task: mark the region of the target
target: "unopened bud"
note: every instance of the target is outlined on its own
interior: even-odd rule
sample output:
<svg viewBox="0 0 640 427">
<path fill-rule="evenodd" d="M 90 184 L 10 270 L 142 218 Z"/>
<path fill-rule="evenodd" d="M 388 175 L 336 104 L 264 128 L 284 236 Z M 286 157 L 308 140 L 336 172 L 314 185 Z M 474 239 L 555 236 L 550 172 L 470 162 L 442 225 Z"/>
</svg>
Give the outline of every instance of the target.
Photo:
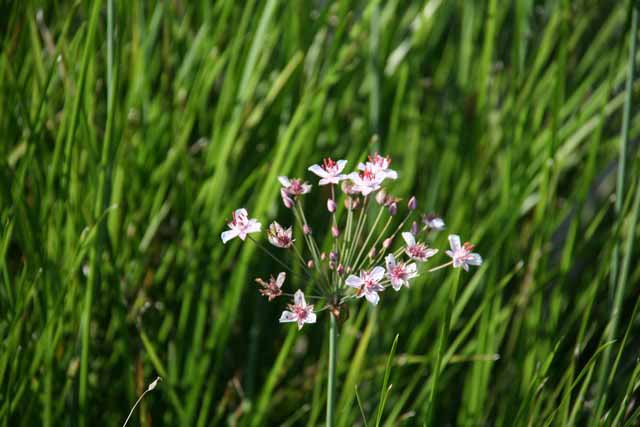
<svg viewBox="0 0 640 427">
<path fill-rule="evenodd" d="M 417 207 L 417 201 L 414 195 L 409 199 L 408 204 L 408 208 L 412 210 L 415 210 Z"/>
<path fill-rule="evenodd" d="M 331 261 L 329 263 L 329 268 L 330 270 L 334 270 L 335 268 L 335 262 Z"/>
<path fill-rule="evenodd" d="M 393 241 L 393 238 L 389 237 L 383 241 L 382 245 L 384 249 L 388 249 L 391 245 Z"/>
<path fill-rule="evenodd" d="M 386 192 L 382 189 L 378 191 L 375 197 L 376 202 L 381 205 L 385 204 L 386 198 Z"/>
<path fill-rule="evenodd" d="M 303 229 L 303 233 L 306 235 L 310 235 L 312 233 L 312 229 L 306 224 L 304 224 Z"/>
<path fill-rule="evenodd" d="M 320 257 L 320 258 L 323 262 L 326 258 L 326 254 L 325 252 L 321 252 Z"/>
<path fill-rule="evenodd" d="M 370 251 L 369 252 L 368 256 L 371 258 L 374 258 L 375 257 L 377 252 L 375 248 L 376 247 L 372 247 Z"/>
<path fill-rule="evenodd" d="M 344 272 L 345 270 L 343 265 L 341 264 L 339 264 L 336 271 L 340 275 L 344 274 Z"/>
<path fill-rule="evenodd" d="M 360 199 L 356 197 L 353 201 L 352 205 L 352 209 L 357 209 L 359 207 L 360 203 Z"/>
<path fill-rule="evenodd" d="M 338 258 L 338 254 L 336 252 L 332 251 L 329 253 L 329 257 L 330 261 L 335 262 L 337 262 Z"/>
<path fill-rule="evenodd" d="M 412 223 L 411 232 L 415 237 L 418 233 L 418 231 L 419 231 L 417 222 L 413 221 L 415 222 Z"/>
<path fill-rule="evenodd" d="M 331 198 L 330 197 L 327 201 L 327 209 L 330 213 L 334 213 L 336 210 L 336 205 L 335 201 Z"/>
<path fill-rule="evenodd" d="M 284 189 L 281 189 L 281 196 L 285 207 L 291 209 L 294 205 L 294 201 Z"/>
<path fill-rule="evenodd" d="M 308 260 L 307 262 L 307 266 L 309 269 L 313 269 L 315 265 L 313 261 L 314 260 Z"/>
<path fill-rule="evenodd" d="M 333 237 L 338 238 L 340 234 L 340 231 L 338 227 L 336 226 L 332 226 L 331 230 Z"/>
<path fill-rule="evenodd" d="M 353 209 L 353 199 L 350 197 L 346 197 L 344 201 L 344 205 L 346 209 L 351 210 Z"/>
<path fill-rule="evenodd" d="M 397 204 L 394 202 L 393 201 L 388 207 L 389 214 L 392 216 L 396 215 L 397 211 Z"/>
</svg>

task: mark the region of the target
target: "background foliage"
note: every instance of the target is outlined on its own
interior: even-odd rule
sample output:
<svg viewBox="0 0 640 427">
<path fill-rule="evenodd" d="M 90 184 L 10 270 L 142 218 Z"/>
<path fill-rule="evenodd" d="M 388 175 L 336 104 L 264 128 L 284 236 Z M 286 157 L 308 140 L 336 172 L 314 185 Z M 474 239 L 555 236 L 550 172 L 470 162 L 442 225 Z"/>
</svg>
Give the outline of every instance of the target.
<svg viewBox="0 0 640 427">
<path fill-rule="evenodd" d="M 638 425 L 639 331 L 635 313 L 640 277 L 637 250 L 639 109 L 624 100 L 638 85 L 624 87 L 630 62 L 631 3 L 626 1 L 553 0 L 315 1 L 41 1 L 5 2 L 1 16 L 0 99 L 0 424 L 4 426 L 121 424 L 132 403 L 157 374 L 165 380 L 144 402 L 132 422 L 144 425 L 322 425 L 324 413 L 325 330 L 322 323 L 301 332 L 277 324 L 278 308 L 258 297 L 252 278 L 277 269 L 250 245 L 221 245 L 219 235 L 233 208 L 245 206 L 264 223 L 284 212 L 278 197 L 276 175 L 304 175 L 307 166 L 328 155 L 355 162 L 375 150 L 391 155 L 401 176 L 393 191 L 417 196 L 422 209 L 442 213 L 449 228 L 475 243 L 487 262 L 463 277 L 436 399 L 434 425 Z M 385 294 L 380 309 L 354 308 L 340 333 L 338 416 L 342 427 L 362 423 L 353 388 L 358 385 L 367 418 L 374 418 L 388 352 L 396 334 L 400 334 L 389 381 L 393 385 L 381 422 L 387 425 L 421 425 L 429 400 L 431 374 L 451 276 L 446 271 L 419 279 L 408 292 Z M 621 132 L 625 108 L 628 113 L 629 135 Z"/>
</svg>

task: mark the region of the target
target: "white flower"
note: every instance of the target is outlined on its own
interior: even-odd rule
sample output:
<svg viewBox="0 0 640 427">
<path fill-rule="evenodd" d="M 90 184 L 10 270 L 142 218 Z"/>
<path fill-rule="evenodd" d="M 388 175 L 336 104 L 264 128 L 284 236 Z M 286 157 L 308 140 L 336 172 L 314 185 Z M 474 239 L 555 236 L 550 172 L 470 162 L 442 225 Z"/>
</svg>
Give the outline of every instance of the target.
<svg viewBox="0 0 640 427">
<path fill-rule="evenodd" d="M 335 162 L 330 158 L 323 159 L 323 165 L 313 165 L 307 169 L 320 177 L 319 184 L 321 186 L 328 184 L 336 184 L 345 179 L 345 175 L 341 173 L 348 161 L 344 160 L 339 160 Z"/>
<path fill-rule="evenodd" d="M 452 258 L 454 268 L 462 267 L 465 271 L 469 271 L 469 265 L 480 266 L 483 261 L 481 256 L 476 253 L 471 253 L 474 247 L 475 246 L 466 241 L 463 246 L 458 235 L 448 235 L 451 250 L 446 251 L 447 255 Z"/>
<path fill-rule="evenodd" d="M 375 305 L 379 302 L 379 297 L 378 292 L 382 292 L 385 288 L 378 283 L 383 279 L 385 272 L 385 268 L 376 265 L 370 272 L 363 270 L 361 271 L 359 276 L 351 275 L 345 280 L 346 285 L 358 289 L 356 294 L 357 298 L 365 297 L 369 302 Z"/>
<path fill-rule="evenodd" d="M 420 242 L 416 242 L 415 238 L 413 234 L 409 232 L 403 232 L 402 236 L 406 244 L 405 253 L 411 258 L 417 261 L 424 262 L 429 258 L 435 255 L 438 251 L 437 249 L 429 248 L 424 244 Z"/>
<path fill-rule="evenodd" d="M 423 215 L 422 221 L 426 228 L 436 231 L 440 231 L 445 229 L 445 223 L 443 219 L 434 214 L 427 215 Z"/>
<path fill-rule="evenodd" d="M 396 171 L 389 168 L 391 161 L 389 156 L 385 157 L 381 156 L 377 153 L 375 153 L 374 156 L 368 156 L 369 161 L 365 164 L 361 163 L 358 164 L 358 169 L 362 171 L 369 169 L 373 172 L 380 181 L 381 182 L 385 179 L 390 179 L 394 180 L 397 179 L 398 175 Z"/>
<path fill-rule="evenodd" d="M 313 311 L 314 305 L 307 305 L 303 292 L 298 289 L 294 295 L 294 304 L 289 304 L 288 306 L 289 310 L 284 310 L 279 320 L 280 323 L 297 322 L 299 331 L 305 323 L 311 324 L 316 323 L 316 315 Z"/>
<path fill-rule="evenodd" d="M 283 176 L 279 176 L 278 179 L 286 193 L 296 196 L 308 193 L 311 191 L 311 185 L 297 178 L 290 178 Z"/>
<path fill-rule="evenodd" d="M 249 219 L 246 209 L 240 208 L 233 212 L 233 220 L 227 224 L 230 229 L 222 233 L 221 237 L 223 244 L 232 239 L 238 236 L 241 240 L 245 240 L 247 234 L 251 233 L 260 232 L 261 228 L 261 223 L 254 219 Z"/>
<path fill-rule="evenodd" d="M 268 241 L 273 245 L 280 248 L 290 248 L 294 241 L 292 238 L 292 226 L 286 229 L 281 226 L 278 222 L 274 221 L 271 224 L 267 233 Z"/>
<path fill-rule="evenodd" d="M 380 188 L 382 180 L 372 169 L 367 167 L 363 171 L 359 172 L 354 172 L 348 175 L 348 177 L 353 184 L 351 191 L 360 193 L 364 196 L 366 196 L 372 192 L 376 191 Z"/>
<path fill-rule="evenodd" d="M 417 266 L 415 263 L 407 264 L 403 262 L 396 262 L 395 258 L 393 254 L 389 254 L 385 259 L 386 263 L 387 275 L 394 290 L 399 291 L 402 286 L 409 287 L 409 280 L 417 276 Z"/>
<path fill-rule="evenodd" d="M 269 301 L 271 301 L 276 298 L 282 294 L 282 290 L 281 289 L 285 281 L 286 277 L 286 273 L 281 271 L 275 279 L 271 275 L 268 282 L 266 282 L 260 278 L 256 278 L 255 281 L 262 287 L 259 289 L 260 295 L 267 296 Z"/>
</svg>

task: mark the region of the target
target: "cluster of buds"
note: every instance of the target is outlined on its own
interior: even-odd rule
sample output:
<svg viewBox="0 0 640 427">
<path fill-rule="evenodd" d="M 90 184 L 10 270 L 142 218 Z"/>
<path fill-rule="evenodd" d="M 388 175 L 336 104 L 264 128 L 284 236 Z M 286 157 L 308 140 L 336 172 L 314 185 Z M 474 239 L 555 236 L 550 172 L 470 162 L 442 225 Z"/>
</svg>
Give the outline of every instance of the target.
<svg viewBox="0 0 640 427">
<path fill-rule="evenodd" d="M 410 282 L 421 274 L 435 271 L 450 266 L 468 271 L 470 266 L 482 265 L 481 255 L 472 252 L 474 246 L 468 242 L 462 244 L 459 235 L 449 234 L 450 250 L 445 251 L 450 261 L 431 268 L 424 266 L 440 251 L 428 245 L 429 234 L 444 230 L 445 224 L 442 218 L 435 214 L 423 214 L 406 227 L 419 206 L 414 196 L 408 199 L 406 216 L 400 222 L 395 219 L 401 199 L 390 195 L 383 187 L 384 182 L 397 179 L 398 173 L 390 167 L 392 159 L 375 154 L 364 163 L 358 163 L 356 171 L 347 174 L 343 173 L 347 160 L 325 159 L 321 165 L 313 165 L 307 169 L 319 177 L 318 186 L 331 186 L 326 206 L 330 216 L 331 247 L 325 252 L 321 250 L 307 221 L 300 198 L 311 191 L 312 185 L 299 178 L 279 177 L 281 198 L 285 207 L 291 209 L 304 238 L 303 244 L 295 242 L 292 226 L 285 227 L 274 221 L 268 227 L 267 240 L 273 247 L 286 250 L 300 267 L 296 269 L 250 235 L 261 232 L 261 224 L 255 219 L 250 219 L 245 209 L 236 210 L 227 230 L 221 236 L 224 243 L 238 236 L 242 241 L 248 237 L 293 275 L 303 273 L 308 295 L 298 288 L 293 294 L 282 291 L 287 275 L 285 271 L 267 280 L 256 278 L 260 293 L 271 301 L 282 296 L 294 298 L 281 315 L 280 322 L 295 322 L 301 329 L 305 323 L 316 323 L 316 313 L 326 310 L 338 317 L 343 306 L 352 300 L 363 298 L 375 305 L 379 303 L 381 294 L 389 287 L 399 292 L 403 287 L 409 288 Z M 394 249 L 394 243 L 399 233 L 404 244 Z M 369 210 L 376 210 L 374 219 L 369 226 Z M 339 210 L 338 197 L 342 198 L 345 210 Z M 308 305 L 307 298 L 319 302 Z"/>
</svg>

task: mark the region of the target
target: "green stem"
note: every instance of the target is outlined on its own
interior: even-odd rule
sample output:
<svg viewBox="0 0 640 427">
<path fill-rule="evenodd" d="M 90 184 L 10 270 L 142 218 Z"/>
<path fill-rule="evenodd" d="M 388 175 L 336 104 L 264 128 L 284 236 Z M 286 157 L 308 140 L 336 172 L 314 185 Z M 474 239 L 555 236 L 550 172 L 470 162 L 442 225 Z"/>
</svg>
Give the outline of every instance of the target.
<svg viewBox="0 0 640 427">
<path fill-rule="evenodd" d="M 328 380 L 327 389 L 326 421 L 326 427 L 334 427 L 335 401 L 336 368 L 337 350 L 337 337 L 338 333 L 337 328 L 337 323 L 334 315 L 330 315 L 329 340 Z"/>
<path fill-rule="evenodd" d="M 454 305 L 457 295 L 458 286 L 460 277 L 460 270 L 459 268 L 454 277 L 447 304 L 441 329 L 436 360 L 434 367 L 432 386 L 428 403 L 425 426 L 432 426 L 435 403 L 435 398 L 442 367 L 442 360 L 445 352 L 450 330 L 450 324 Z"/>
</svg>

